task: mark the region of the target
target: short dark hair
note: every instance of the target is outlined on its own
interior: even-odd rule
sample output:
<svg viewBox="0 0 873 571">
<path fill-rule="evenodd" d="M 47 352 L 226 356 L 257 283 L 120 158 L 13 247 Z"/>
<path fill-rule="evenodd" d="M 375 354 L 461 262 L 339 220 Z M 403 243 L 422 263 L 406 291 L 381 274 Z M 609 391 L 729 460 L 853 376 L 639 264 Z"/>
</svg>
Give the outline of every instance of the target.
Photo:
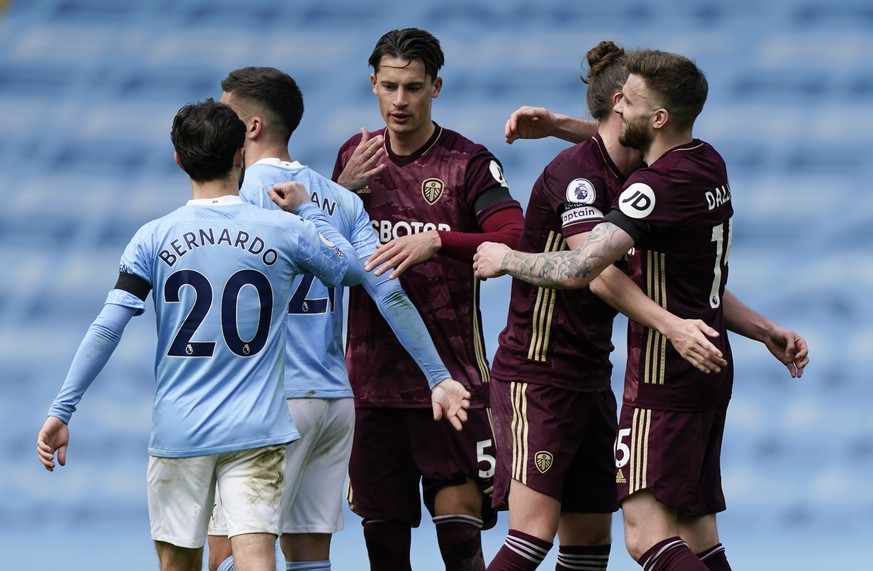
<svg viewBox="0 0 873 571">
<path fill-rule="evenodd" d="M 708 83 L 704 74 L 691 59 L 678 54 L 653 50 L 638 50 L 629 56 L 627 64 L 628 72 L 641 77 L 648 88 L 656 95 L 657 104 L 669 110 L 671 119 L 677 122 L 680 127 L 690 128 L 702 110 L 708 94 Z"/>
<path fill-rule="evenodd" d="M 589 50 L 583 62 L 583 70 L 587 62 L 588 71 L 579 78 L 588 85 L 586 97 L 589 110 L 593 118 L 599 121 L 609 117 L 613 110 L 613 97 L 615 93 L 620 92 L 627 78 L 628 74 L 626 67 L 627 55 L 624 49 L 611 41 L 601 41 L 598 45 Z"/>
<path fill-rule="evenodd" d="M 304 110 L 303 96 L 298 84 L 290 75 L 272 67 L 244 67 L 230 72 L 221 83 L 222 90 L 233 95 L 237 99 L 242 100 L 243 104 L 251 107 L 253 112 L 267 113 L 277 128 L 276 134 L 287 142 L 300 123 Z"/>
<path fill-rule="evenodd" d="M 229 106 L 207 99 L 206 101 L 184 105 L 174 117 L 171 133 L 171 140 L 183 169 L 195 182 L 206 182 L 223 178 L 232 170 L 235 153 L 245 145 L 246 126 Z"/>
<path fill-rule="evenodd" d="M 383 35 L 377 43 L 368 61 L 374 72 L 378 73 L 380 60 L 385 56 L 395 57 L 411 61 L 421 61 L 424 66 L 426 75 L 435 81 L 439 71 L 444 64 L 445 58 L 438 39 L 427 31 L 415 28 L 394 29 Z"/>
</svg>

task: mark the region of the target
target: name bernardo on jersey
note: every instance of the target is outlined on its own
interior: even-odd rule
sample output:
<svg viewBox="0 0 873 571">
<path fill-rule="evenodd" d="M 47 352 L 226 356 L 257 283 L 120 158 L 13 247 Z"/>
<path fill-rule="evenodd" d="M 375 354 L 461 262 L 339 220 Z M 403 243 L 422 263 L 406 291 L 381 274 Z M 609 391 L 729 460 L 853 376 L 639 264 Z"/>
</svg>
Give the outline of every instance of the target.
<svg viewBox="0 0 873 571">
<path fill-rule="evenodd" d="M 263 240 L 257 236 L 252 237 L 249 233 L 242 230 L 236 230 L 233 234 L 227 229 L 222 229 L 216 238 L 215 229 L 210 228 L 192 232 L 185 232 L 178 238 L 169 241 L 170 248 L 162 250 L 158 253 L 158 257 L 171 268 L 180 258 L 198 247 L 211 246 L 225 246 L 239 249 L 247 252 L 252 255 L 261 257 L 264 264 L 271 267 L 278 259 L 278 253 L 273 248 L 267 248 Z"/>
</svg>

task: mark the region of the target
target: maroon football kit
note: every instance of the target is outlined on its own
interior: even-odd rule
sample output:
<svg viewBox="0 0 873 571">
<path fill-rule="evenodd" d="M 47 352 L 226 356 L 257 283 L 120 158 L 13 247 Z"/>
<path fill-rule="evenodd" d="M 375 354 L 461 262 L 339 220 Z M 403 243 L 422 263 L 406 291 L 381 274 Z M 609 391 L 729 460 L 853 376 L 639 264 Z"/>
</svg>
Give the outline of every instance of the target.
<svg viewBox="0 0 873 571">
<path fill-rule="evenodd" d="M 365 519 L 401 519 L 417 527 L 420 519 L 419 479 L 424 484 L 426 505 L 432 509 L 432 494 L 442 486 L 474 480 L 485 494 L 491 493 L 495 456 L 488 404 L 489 366 L 486 357 L 479 304 L 479 283 L 470 264 L 438 252 L 434 257 L 405 271 L 398 279 L 424 321 L 443 362 L 452 376 L 471 392 L 471 408 L 463 431 L 457 434 L 448 422 L 420 421 L 431 414 L 431 396 L 425 376 L 401 345 L 369 296 L 358 286 L 350 291 L 346 360 L 358 411 L 350 467 L 351 506 Z M 419 149 L 406 157 L 392 153 L 389 134 L 384 128 L 373 135 L 385 135 L 384 170 L 365 187 L 356 191 L 362 199 L 381 244 L 406 235 L 431 230 L 461 233 L 482 233 L 481 222 L 504 208 L 517 208 L 521 217 L 519 204 L 510 198 L 500 163 L 484 146 L 473 143 L 456 132 L 435 125 L 434 135 Z M 335 181 L 362 138 L 358 134 L 341 146 L 333 176 Z M 403 472 L 384 479 L 376 465 L 405 465 Z M 482 514 L 485 527 L 495 524 L 490 512 Z M 483 200 L 483 196 L 497 196 L 497 200 Z M 409 430 L 416 430 L 415 438 L 410 438 Z M 491 498 L 484 498 L 487 509 Z"/>
<path fill-rule="evenodd" d="M 616 312 L 588 289 L 560 290 L 538 287 L 517 279 L 513 280 L 507 324 L 500 336 L 492 370 L 491 396 L 498 451 L 498 468 L 495 477 L 494 507 L 505 507 L 511 479 L 562 501 L 564 511 L 603 513 L 617 510 L 613 451 L 616 429 L 616 406 L 610 383 L 613 322 Z M 518 250 L 533 253 L 567 250 L 566 237 L 591 231 L 601 221 L 620 191 L 625 178 L 611 160 L 599 135 L 563 151 L 547 166 L 534 185 L 525 215 L 525 224 Z"/>
<path fill-rule="evenodd" d="M 689 513 L 711 513 L 725 509 L 720 484 L 719 456 L 724 419 L 732 388 L 733 366 L 721 301 L 728 276 L 727 258 L 730 251 L 732 206 L 726 168 L 722 157 L 707 143 L 695 140 L 671 149 L 646 168 L 639 169 L 630 176 L 607 219 L 633 236 L 637 253 L 631 260 L 640 266 L 634 279 L 649 297 L 676 316 L 686 319 L 700 319 L 718 331 L 720 336 L 710 339 L 722 352 L 729 364 L 718 373 L 703 373 L 682 358 L 660 333 L 630 321 L 628 334 L 628 356 L 623 404 L 616 447 L 617 480 L 620 499 L 640 489 L 649 489 L 661 503 Z"/>
<path fill-rule="evenodd" d="M 506 185 L 500 163 L 485 147 L 472 142 L 455 132 L 436 126 L 433 136 L 421 149 L 408 156 L 395 156 L 386 143 L 385 170 L 372 180 L 369 186 L 356 191 L 363 201 L 381 243 L 409 234 L 432 230 L 459 232 L 481 232 L 479 221 L 502 205 L 497 204 L 476 215 L 473 204 L 484 191 Z M 449 372 L 472 393 L 471 407 L 482 407 L 488 404 L 487 382 L 490 378 L 479 308 L 479 283 L 474 277 L 472 265 L 439 254 L 403 273 L 399 279 L 408 296 L 419 311 Z M 404 350 L 370 298 L 360 286 L 350 291 L 346 359 L 357 406 L 412 408 L 431 408 L 431 399 L 426 379 L 414 361 Z M 357 134 L 341 147 L 334 172 L 335 180 L 362 137 Z M 505 207 L 518 206 L 516 201 L 507 199 Z M 373 134 L 388 136 L 384 129 Z"/>
</svg>

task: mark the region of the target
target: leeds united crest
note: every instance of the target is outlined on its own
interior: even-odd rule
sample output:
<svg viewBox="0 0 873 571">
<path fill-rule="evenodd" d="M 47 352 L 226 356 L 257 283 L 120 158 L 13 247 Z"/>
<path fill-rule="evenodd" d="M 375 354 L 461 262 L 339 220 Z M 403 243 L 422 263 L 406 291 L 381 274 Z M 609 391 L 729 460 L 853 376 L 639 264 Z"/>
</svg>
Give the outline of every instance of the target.
<svg viewBox="0 0 873 571">
<path fill-rule="evenodd" d="M 552 465 L 553 461 L 553 456 L 550 452 L 544 451 L 540 451 L 535 454 L 535 464 L 538 470 L 542 473 L 544 473 L 549 470 Z"/>
<path fill-rule="evenodd" d="M 434 178 L 428 178 L 422 182 L 421 188 L 423 197 L 427 202 L 428 204 L 432 205 L 436 203 L 442 195 L 444 188 L 444 183 L 440 179 Z"/>
</svg>

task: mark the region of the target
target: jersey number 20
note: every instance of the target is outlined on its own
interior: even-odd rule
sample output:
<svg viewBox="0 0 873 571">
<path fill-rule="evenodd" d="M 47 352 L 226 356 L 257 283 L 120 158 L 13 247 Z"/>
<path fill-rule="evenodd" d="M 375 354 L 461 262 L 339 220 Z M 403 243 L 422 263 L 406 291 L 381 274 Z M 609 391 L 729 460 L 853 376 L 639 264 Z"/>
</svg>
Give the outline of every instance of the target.
<svg viewBox="0 0 873 571">
<path fill-rule="evenodd" d="M 247 357 L 257 354 L 264 348 L 269 334 L 273 303 L 272 288 L 267 276 L 254 270 L 247 269 L 235 273 L 229 278 L 222 291 L 219 310 L 223 337 L 228 348 L 237 355 Z M 193 287 L 195 294 L 194 304 L 168 349 L 168 356 L 187 357 L 211 357 L 215 347 L 215 341 L 191 341 L 213 305 L 213 289 L 207 277 L 195 270 L 182 270 L 171 274 L 164 285 L 164 300 L 168 303 L 180 303 L 180 293 L 183 287 Z M 260 303 L 260 309 L 257 329 L 252 339 L 244 340 L 240 337 L 237 319 L 239 294 L 245 286 L 255 287 Z"/>
</svg>

